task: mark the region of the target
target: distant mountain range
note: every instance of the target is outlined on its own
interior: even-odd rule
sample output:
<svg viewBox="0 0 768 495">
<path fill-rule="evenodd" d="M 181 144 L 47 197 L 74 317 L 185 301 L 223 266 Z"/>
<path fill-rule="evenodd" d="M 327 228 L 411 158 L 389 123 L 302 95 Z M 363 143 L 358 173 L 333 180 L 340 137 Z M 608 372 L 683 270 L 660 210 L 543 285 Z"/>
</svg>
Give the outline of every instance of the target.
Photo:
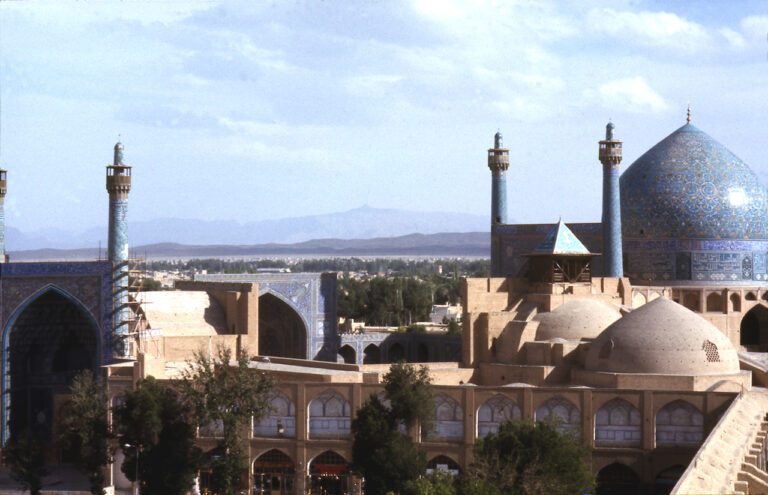
<svg viewBox="0 0 768 495">
<path fill-rule="evenodd" d="M 301 245 L 307 241 L 320 239 L 317 249 L 325 242 L 329 250 L 331 244 L 341 247 L 340 240 L 368 239 L 372 242 L 383 243 L 383 238 L 400 237 L 410 234 L 435 234 L 443 232 L 488 232 L 490 219 L 484 216 L 460 213 L 430 212 L 419 212 L 395 209 L 380 209 L 365 206 L 344 212 L 241 223 L 230 221 L 216 221 L 164 218 L 149 221 L 129 222 L 130 245 L 141 251 L 148 246 L 165 245 L 164 250 L 182 249 L 168 247 L 184 245 L 188 248 L 201 249 L 205 246 L 232 249 L 253 249 L 258 245 L 295 244 L 294 249 L 310 249 L 310 245 Z M 11 252 L 38 250 L 81 250 L 89 247 L 98 256 L 98 246 L 106 249 L 107 225 L 80 230 L 48 229 L 26 232 L 9 225 L 6 231 L 6 249 Z M 279 249 L 289 249 L 285 245 Z M 274 246 L 265 249 L 278 249 Z"/>
<path fill-rule="evenodd" d="M 366 239 L 321 239 L 289 244 L 270 243 L 254 245 L 186 245 L 175 243 L 162 243 L 139 246 L 133 249 L 134 254 L 149 259 L 201 258 L 240 258 L 270 256 L 448 256 L 475 257 L 488 257 L 490 253 L 490 234 L 486 231 L 465 233 L 412 234 L 403 236 Z M 96 247 L 82 249 L 42 249 L 10 252 L 10 260 L 15 261 L 88 260 L 106 257 L 104 248 L 100 252 Z"/>
</svg>

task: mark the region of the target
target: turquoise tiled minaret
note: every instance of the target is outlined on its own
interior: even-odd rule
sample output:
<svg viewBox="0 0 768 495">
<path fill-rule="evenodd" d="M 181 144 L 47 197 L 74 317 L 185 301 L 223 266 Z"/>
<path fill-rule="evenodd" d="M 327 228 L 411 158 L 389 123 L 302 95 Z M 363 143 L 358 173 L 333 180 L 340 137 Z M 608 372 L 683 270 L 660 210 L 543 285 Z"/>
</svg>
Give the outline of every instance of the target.
<svg viewBox="0 0 768 495">
<path fill-rule="evenodd" d="M 509 166 L 509 150 L 504 148 L 502 142 L 502 133 L 496 132 L 494 139 L 494 147 L 488 150 L 488 166 L 492 172 L 492 205 L 491 224 L 502 224 L 506 223 L 506 212 L 507 208 L 506 197 L 506 172 Z"/>
<path fill-rule="evenodd" d="M 609 122 L 606 127 L 606 139 L 599 141 L 599 159 L 603 166 L 603 191 L 602 222 L 603 244 L 602 252 L 604 277 L 623 277 L 621 219 L 619 173 L 619 165 L 622 159 L 622 141 L 613 138 L 614 123 Z"/>
<path fill-rule="evenodd" d="M 112 165 L 107 166 L 106 188 L 109 194 L 109 222 L 108 255 L 110 261 L 114 263 L 115 308 L 114 315 L 115 335 L 118 343 L 115 348 L 116 356 L 126 358 L 131 356 L 131 348 L 127 338 L 130 332 L 129 324 L 131 319 L 131 310 L 128 306 L 128 251 L 127 218 L 128 196 L 131 185 L 131 167 L 123 164 L 123 146 L 119 141 L 114 148 L 114 160 Z"/>
</svg>

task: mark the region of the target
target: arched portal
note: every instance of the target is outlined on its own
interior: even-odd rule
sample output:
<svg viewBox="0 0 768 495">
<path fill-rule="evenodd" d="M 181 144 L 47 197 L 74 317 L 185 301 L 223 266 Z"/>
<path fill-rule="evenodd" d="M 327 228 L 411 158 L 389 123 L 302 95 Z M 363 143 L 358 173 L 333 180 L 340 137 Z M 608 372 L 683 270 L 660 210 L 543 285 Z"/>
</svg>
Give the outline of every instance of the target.
<svg viewBox="0 0 768 495">
<path fill-rule="evenodd" d="M 443 455 L 439 455 L 428 462 L 427 465 L 426 474 L 430 475 L 436 472 L 443 472 L 455 477 L 459 475 L 461 470 L 459 464 L 449 457 Z"/>
<path fill-rule="evenodd" d="M 55 422 L 54 412 L 67 396 L 73 379 L 81 371 L 87 369 L 96 373 L 100 362 L 101 345 L 98 327 L 89 313 L 75 300 L 52 286 L 29 302 L 11 318 L 5 329 L 3 343 L 4 349 L 3 378 L 3 442 L 12 434 L 28 429 L 43 442 L 52 442 Z"/>
<path fill-rule="evenodd" d="M 347 490 L 347 461 L 341 456 L 335 452 L 329 450 L 320 454 L 311 461 L 309 468 L 311 479 L 311 493 L 319 495 L 343 495 Z"/>
<path fill-rule="evenodd" d="M 681 465 L 677 465 L 669 468 L 665 469 L 659 473 L 654 481 L 653 491 L 653 495 L 668 495 L 680 478 L 685 470 L 685 467 Z"/>
<path fill-rule="evenodd" d="M 745 314 L 741 321 L 740 330 L 740 345 L 749 346 L 755 351 L 763 351 L 768 350 L 768 309 L 760 303 Z"/>
<path fill-rule="evenodd" d="M 390 345 L 388 349 L 388 363 L 395 363 L 401 361 L 405 359 L 405 350 L 403 346 L 399 343 L 395 343 Z"/>
<path fill-rule="evenodd" d="M 597 485 L 595 493 L 598 495 L 634 495 L 638 494 L 640 486 L 640 480 L 637 474 L 629 467 L 620 463 L 616 462 L 605 467 L 598 472 L 597 479 Z"/>
<path fill-rule="evenodd" d="M 295 466 L 292 460 L 284 453 L 277 449 L 273 449 L 256 458 L 253 463 L 253 493 L 259 494 L 282 495 L 293 495 L 295 492 L 294 488 L 295 474 Z"/>
<path fill-rule="evenodd" d="M 259 297 L 259 355 L 305 359 L 307 358 L 307 332 L 304 324 L 298 313 L 284 301 L 272 294 L 267 293 Z"/>
</svg>

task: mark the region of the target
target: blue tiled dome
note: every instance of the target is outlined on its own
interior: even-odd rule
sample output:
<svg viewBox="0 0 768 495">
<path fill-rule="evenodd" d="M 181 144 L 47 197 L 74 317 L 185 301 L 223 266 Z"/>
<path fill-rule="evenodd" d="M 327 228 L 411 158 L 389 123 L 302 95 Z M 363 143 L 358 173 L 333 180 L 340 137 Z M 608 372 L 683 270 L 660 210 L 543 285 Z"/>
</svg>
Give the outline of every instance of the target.
<svg viewBox="0 0 768 495">
<path fill-rule="evenodd" d="M 766 190 L 752 171 L 736 156 L 705 133 L 690 124 L 686 124 L 665 138 L 636 160 L 622 175 L 620 180 L 622 231 L 624 239 L 754 239 L 768 239 L 768 223 L 766 215 L 768 208 Z"/>
</svg>

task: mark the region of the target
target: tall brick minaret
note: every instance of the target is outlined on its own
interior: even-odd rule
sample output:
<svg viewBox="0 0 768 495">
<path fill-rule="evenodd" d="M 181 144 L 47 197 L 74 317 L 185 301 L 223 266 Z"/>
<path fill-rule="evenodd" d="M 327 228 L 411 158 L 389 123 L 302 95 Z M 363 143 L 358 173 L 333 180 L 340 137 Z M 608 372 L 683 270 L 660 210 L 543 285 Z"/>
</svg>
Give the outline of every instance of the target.
<svg viewBox="0 0 768 495">
<path fill-rule="evenodd" d="M 619 174 L 619 165 L 622 159 L 622 141 L 615 139 L 613 134 L 614 124 L 609 122 L 606 127 L 606 139 L 599 141 L 599 159 L 603 166 L 603 190 L 602 223 L 603 243 L 602 252 L 604 277 L 623 277 L 623 264 L 621 225 Z"/>
<path fill-rule="evenodd" d="M 492 205 L 491 224 L 502 224 L 506 223 L 506 212 L 507 208 L 506 195 L 506 172 L 509 166 L 509 150 L 502 147 L 502 133 L 496 132 L 494 139 L 494 147 L 488 150 L 488 166 L 492 173 Z"/>
<path fill-rule="evenodd" d="M 131 185 L 131 167 L 123 164 L 123 146 L 119 141 L 114 148 L 114 157 L 113 164 L 106 167 L 106 187 L 109 194 L 109 212 L 108 259 L 114 263 L 115 313 L 114 321 L 116 338 L 121 342 L 115 347 L 117 357 L 127 358 L 131 356 L 131 347 L 127 339 L 129 332 L 129 322 L 131 318 L 131 310 L 128 306 L 128 249 L 127 218 L 128 196 Z"/>
</svg>

